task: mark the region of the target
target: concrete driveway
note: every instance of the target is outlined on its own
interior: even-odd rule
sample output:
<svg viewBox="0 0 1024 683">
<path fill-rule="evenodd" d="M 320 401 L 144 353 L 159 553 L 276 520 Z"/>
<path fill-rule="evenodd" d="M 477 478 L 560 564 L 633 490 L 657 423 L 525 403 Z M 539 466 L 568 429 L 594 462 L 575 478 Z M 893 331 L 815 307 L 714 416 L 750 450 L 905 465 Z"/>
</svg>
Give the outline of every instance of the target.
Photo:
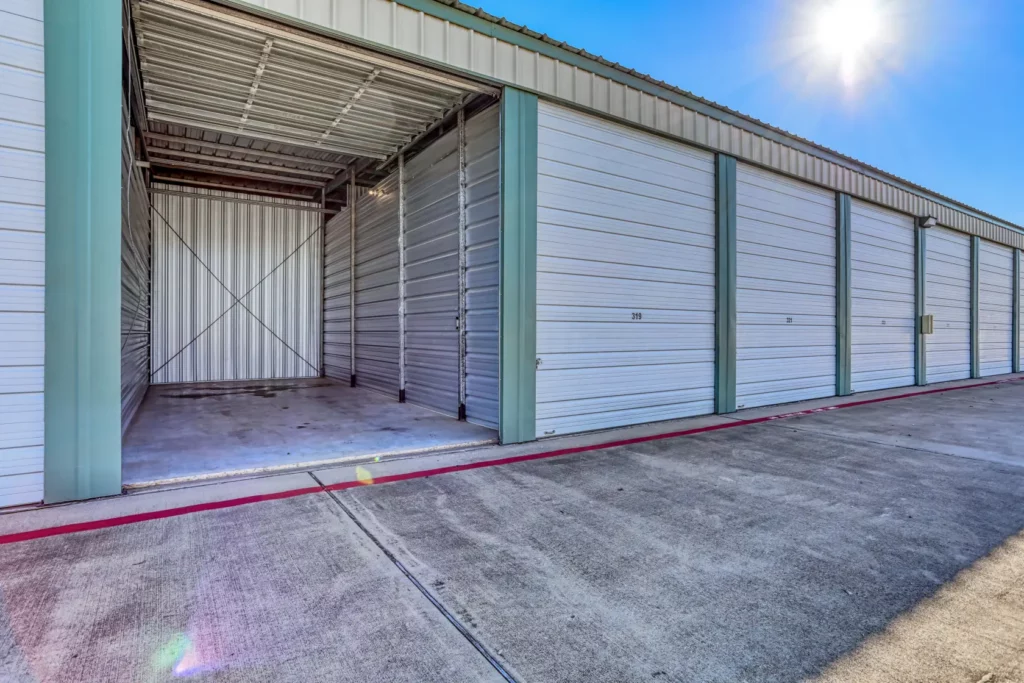
<svg viewBox="0 0 1024 683">
<path fill-rule="evenodd" d="M 1016 537 L 1024 524 L 1024 381 L 915 397 L 695 435 L 337 491 L 314 487 L 303 495 L 0 545 L 0 681 L 155 681 L 188 678 L 206 681 L 799 681 L 1024 681 L 1024 541 Z"/>
</svg>

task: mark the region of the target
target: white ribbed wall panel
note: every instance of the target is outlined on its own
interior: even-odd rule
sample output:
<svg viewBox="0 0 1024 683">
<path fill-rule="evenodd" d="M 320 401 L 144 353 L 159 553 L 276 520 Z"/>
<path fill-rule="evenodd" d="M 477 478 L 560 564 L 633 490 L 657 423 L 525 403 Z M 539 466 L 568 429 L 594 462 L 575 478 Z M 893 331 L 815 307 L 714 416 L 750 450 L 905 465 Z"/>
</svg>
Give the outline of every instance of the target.
<svg viewBox="0 0 1024 683">
<path fill-rule="evenodd" d="M 348 207 L 344 207 L 326 223 L 324 245 L 324 301 L 323 324 L 323 358 L 325 375 L 340 380 L 349 381 L 351 372 L 351 320 L 350 311 L 351 269 L 350 238 L 351 234 L 350 213 Z"/>
<path fill-rule="evenodd" d="M 357 384 L 393 395 L 397 400 L 399 387 L 399 354 L 398 293 L 399 271 L 398 232 L 398 173 L 394 173 L 356 201 L 357 228 L 356 233 L 356 368 Z"/>
<path fill-rule="evenodd" d="M 500 119 L 498 107 L 493 107 L 466 122 L 466 195 L 466 360 L 467 376 L 466 409 L 467 421 L 498 429 L 499 325 L 499 244 L 500 222 Z"/>
<path fill-rule="evenodd" d="M 932 228 L 927 231 L 926 292 L 926 314 L 934 315 L 934 333 L 925 337 L 926 348 L 927 380 L 930 383 L 970 378 L 971 372 L 971 236 L 941 228 Z"/>
<path fill-rule="evenodd" d="M 302 205 L 319 208 L 318 204 L 221 191 L 155 185 L 153 197 L 153 294 L 152 383 L 166 383 L 319 377 L 322 301 L 321 213 L 295 208 Z"/>
<path fill-rule="evenodd" d="M 452 130 L 405 163 L 405 272 L 406 400 L 453 416 L 459 415 L 459 332 L 457 325 L 459 314 L 459 168 L 458 130 Z"/>
<path fill-rule="evenodd" d="M 836 210 L 834 193 L 742 164 L 737 169 L 737 408 L 748 408 L 832 396 L 836 389 Z"/>
<path fill-rule="evenodd" d="M 44 222 L 44 105 L 43 0 L 21 0 L 0 4 L 0 507 L 40 502 L 43 497 L 43 401 L 45 245 Z"/>
<path fill-rule="evenodd" d="M 714 166 L 711 154 L 541 101 L 538 157 L 537 374 L 537 436 L 547 436 L 711 413 L 714 399 L 715 288 Z"/>
<path fill-rule="evenodd" d="M 980 376 L 986 376 L 1011 373 L 1013 350 L 1013 282 L 1014 270 L 1012 249 L 986 241 L 981 241 L 979 257 L 979 346 Z"/>
<path fill-rule="evenodd" d="M 916 289 L 915 225 L 912 217 L 854 200 L 851 212 L 851 236 L 852 240 L 851 269 L 852 326 L 851 331 L 852 359 L 852 388 L 856 392 L 914 385 L 915 381 Z"/>
</svg>

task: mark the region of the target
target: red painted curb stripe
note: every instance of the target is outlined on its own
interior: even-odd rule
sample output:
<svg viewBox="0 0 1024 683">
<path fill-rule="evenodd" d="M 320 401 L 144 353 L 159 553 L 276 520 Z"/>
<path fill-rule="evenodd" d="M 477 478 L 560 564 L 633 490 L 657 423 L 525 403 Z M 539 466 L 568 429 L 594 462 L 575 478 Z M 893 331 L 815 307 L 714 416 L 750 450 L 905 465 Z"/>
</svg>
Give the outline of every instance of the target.
<svg viewBox="0 0 1024 683">
<path fill-rule="evenodd" d="M 175 517 L 198 512 L 228 508 L 252 503 L 289 498 L 323 491 L 321 486 L 312 487 L 197 504 L 148 512 L 39 529 L 0 536 L 0 545 L 20 542 L 54 536 L 127 525 L 145 521 Z"/>
<path fill-rule="evenodd" d="M 175 517 L 193 513 L 234 507 L 260 502 L 283 499 L 327 491 L 337 491 L 369 485 L 381 484 L 525 462 L 692 435 L 855 407 L 914 397 L 989 386 L 1024 380 L 1024 376 L 961 386 L 940 388 L 846 403 L 842 404 L 744 420 L 737 420 L 721 424 L 596 444 L 450 466 L 374 478 L 368 481 L 354 481 L 204 503 L 163 510 L 39 529 L 0 536 L 0 545 L 80 532 L 115 527 L 147 521 Z"/>
</svg>

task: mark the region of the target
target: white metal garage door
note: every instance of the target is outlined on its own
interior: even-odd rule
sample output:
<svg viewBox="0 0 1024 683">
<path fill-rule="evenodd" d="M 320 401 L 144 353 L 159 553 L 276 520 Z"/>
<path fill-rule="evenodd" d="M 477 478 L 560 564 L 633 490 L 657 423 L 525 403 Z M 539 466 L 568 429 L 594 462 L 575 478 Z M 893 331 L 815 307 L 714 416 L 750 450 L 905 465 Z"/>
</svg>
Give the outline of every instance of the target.
<svg viewBox="0 0 1024 683">
<path fill-rule="evenodd" d="M 43 499 L 43 485 L 44 217 L 44 147 L 43 0 L 24 0 L 16 3 L 0 3 L 0 507 L 37 502 Z"/>
<path fill-rule="evenodd" d="M 836 389 L 836 266 L 835 197 L 834 193 L 740 164 L 737 173 L 737 408 L 745 408 L 832 396 Z"/>
<path fill-rule="evenodd" d="M 934 316 L 934 333 L 926 336 L 927 379 L 930 383 L 970 378 L 971 337 L 970 323 L 971 311 L 971 239 L 968 235 L 943 228 L 928 229 L 927 238 L 926 285 L 926 313 Z"/>
<path fill-rule="evenodd" d="M 1013 249 L 982 240 L 979 256 L 979 347 L 981 376 L 1012 373 L 1013 339 Z"/>
<path fill-rule="evenodd" d="M 916 291 L 915 227 L 913 218 L 854 199 L 851 212 L 852 262 L 851 292 L 852 296 L 852 387 L 855 392 L 913 385 L 915 381 Z"/>
<path fill-rule="evenodd" d="M 538 164 L 537 385 L 537 436 L 547 436 L 713 412 L 714 388 L 714 168 L 711 154 L 542 102 L 540 112 Z"/>
</svg>

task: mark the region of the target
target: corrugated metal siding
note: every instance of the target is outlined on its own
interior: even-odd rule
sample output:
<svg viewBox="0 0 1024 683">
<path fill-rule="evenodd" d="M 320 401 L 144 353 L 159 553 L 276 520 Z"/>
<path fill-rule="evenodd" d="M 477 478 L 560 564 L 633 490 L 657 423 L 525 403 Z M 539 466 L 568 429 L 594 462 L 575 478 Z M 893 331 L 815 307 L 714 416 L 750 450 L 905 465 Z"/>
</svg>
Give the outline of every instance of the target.
<svg viewBox="0 0 1024 683">
<path fill-rule="evenodd" d="M 39 502 L 43 497 L 43 400 L 45 247 L 44 192 L 45 165 L 44 154 L 43 0 L 23 0 L 0 7 L 0 507 Z"/>
<path fill-rule="evenodd" d="M 942 225 L 1008 245 L 1024 248 L 1023 234 L 857 170 L 824 149 L 818 150 L 794 138 L 792 144 L 784 144 L 767 133 L 753 132 L 745 128 L 763 129 L 727 111 L 710 115 L 672 101 L 672 86 L 646 81 L 633 72 L 620 67 L 615 79 L 597 72 L 602 70 L 596 62 L 593 70 L 569 62 L 573 54 L 564 61 L 475 30 L 465 28 L 390 0 L 245 0 L 250 3 L 329 29 L 526 89 L 721 152 L 821 186 L 916 216 L 935 216 Z M 633 80 L 637 87 L 626 85 L 621 80 Z"/>
<path fill-rule="evenodd" d="M 710 413 L 714 410 L 714 178 L 713 155 L 543 102 L 540 111 L 538 166 L 537 381 L 537 436 L 560 434 Z"/>
<path fill-rule="evenodd" d="M 982 241 L 979 257 L 979 337 L 980 371 L 981 376 L 1011 373 L 1013 352 L 1013 249 Z"/>
<path fill-rule="evenodd" d="M 913 385 L 915 381 L 916 289 L 915 225 L 913 218 L 854 200 L 851 213 L 852 249 L 852 387 L 855 392 Z"/>
<path fill-rule="evenodd" d="M 153 194 L 153 305 L 152 382 L 165 383 L 319 377 L 322 270 L 320 227 L 322 214 L 294 207 L 320 207 L 311 203 L 212 190 L 174 188 L 180 194 Z"/>
<path fill-rule="evenodd" d="M 346 381 L 350 380 L 351 366 L 350 344 L 351 332 L 350 299 L 351 271 L 350 236 L 351 232 L 349 207 L 344 207 L 328 221 L 325 228 L 323 342 L 324 375 Z"/>
<path fill-rule="evenodd" d="M 944 228 L 933 228 L 927 234 L 926 289 L 926 313 L 934 316 L 934 334 L 926 336 L 927 370 L 927 382 L 938 382 L 969 378 L 971 374 L 971 331 L 970 327 L 971 309 L 971 254 L 970 237 Z"/>
<path fill-rule="evenodd" d="M 122 434 L 126 432 L 148 389 L 150 369 L 149 361 L 151 321 L 150 300 L 151 210 L 146 186 L 140 170 L 134 164 L 134 142 L 129 131 L 128 109 L 125 101 L 123 109 L 122 178 L 122 236 L 121 253 L 122 273 L 121 304 L 121 379 L 122 401 Z"/>
<path fill-rule="evenodd" d="M 457 417 L 459 405 L 459 332 L 456 325 L 459 317 L 459 170 L 458 130 L 453 130 L 434 142 L 415 157 L 405 163 L 405 270 L 406 400 Z"/>
<path fill-rule="evenodd" d="M 466 405 L 467 421 L 498 429 L 499 385 L 499 267 L 500 183 L 499 162 L 500 122 L 499 109 L 495 107 L 469 120 L 466 124 L 466 183 L 467 189 L 466 212 L 466 358 L 467 380 Z"/>
<path fill-rule="evenodd" d="M 399 385 L 398 266 L 398 173 L 394 173 L 356 202 L 357 229 L 356 234 L 356 372 L 358 385 L 398 396 Z"/>
<path fill-rule="evenodd" d="M 748 408 L 832 396 L 836 388 L 836 263 L 835 194 L 818 188 L 741 164 L 737 172 L 737 408 Z"/>
</svg>

